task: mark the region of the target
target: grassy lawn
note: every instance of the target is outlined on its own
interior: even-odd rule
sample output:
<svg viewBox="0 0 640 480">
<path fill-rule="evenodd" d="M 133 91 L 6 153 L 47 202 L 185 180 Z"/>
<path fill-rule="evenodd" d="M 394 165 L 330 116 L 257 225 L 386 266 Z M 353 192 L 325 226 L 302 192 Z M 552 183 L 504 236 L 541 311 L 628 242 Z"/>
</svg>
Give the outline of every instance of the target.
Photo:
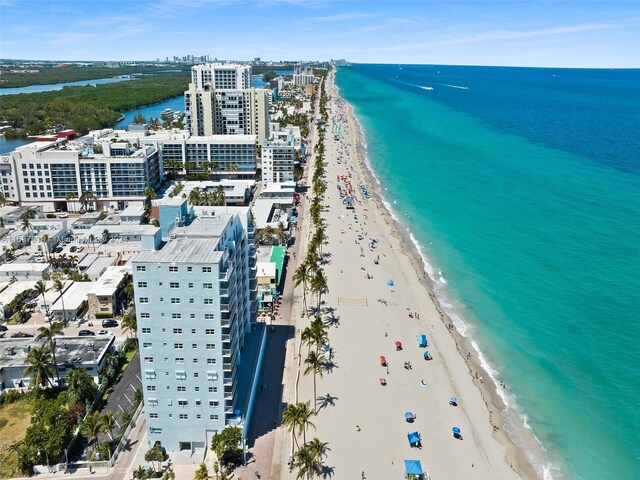
<svg viewBox="0 0 640 480">
<path fill-rule="evenodd" d="M 0 437 L 1 441 L 9 446 L 23 438 L 30 423 L 32 406 L 30 400 L 26 399 L 22 399 L 14 403 L 0 407 Z M 11 451 L 0 448 L 0 478 L 4 479 L 21 476 L 20 472 L 17 467 L 17 455 Z"/>
</svg>

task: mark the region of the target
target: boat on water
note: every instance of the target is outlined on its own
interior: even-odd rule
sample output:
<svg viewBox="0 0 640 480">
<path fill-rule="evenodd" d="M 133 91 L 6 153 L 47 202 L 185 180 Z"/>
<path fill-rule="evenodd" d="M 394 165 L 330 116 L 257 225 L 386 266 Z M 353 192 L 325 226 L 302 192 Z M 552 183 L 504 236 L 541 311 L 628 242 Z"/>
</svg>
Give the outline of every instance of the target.
<svg viewBox="0 0 640 480">
<path fill-rule="evenodd" d="M 174 113 L 173 109 L 169 108 L 167 108 L 162 111 L 161 116 L 163 118 L 172 118 L 174 114 Z"/>
</svg>

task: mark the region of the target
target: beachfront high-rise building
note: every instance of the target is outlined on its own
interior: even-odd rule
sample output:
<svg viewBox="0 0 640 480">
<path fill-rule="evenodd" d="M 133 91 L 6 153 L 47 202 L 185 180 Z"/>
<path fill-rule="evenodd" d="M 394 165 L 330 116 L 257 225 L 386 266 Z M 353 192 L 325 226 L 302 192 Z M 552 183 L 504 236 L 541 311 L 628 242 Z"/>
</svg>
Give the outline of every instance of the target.
<svg viewBox="0 0 640 480">
<path fill-rule="evenodd" d="M 63 209 L 80 208 L 80 197 L 91 191 L 89 204 L 99 210 L 112 208 L 122 210 L 131 203 L 143 205 L 145 198 L 143 193 L 147 187 L 158 188 L 164 178 L 158 148 L 152 145 L 133 147 L 127 142 L 99 142 L 95 145 L 74 141 L 64 141 L 59 139 L 54 141 L 38 141 L 17 148 L 8 154 L 1 157 L 3 166 L 2 179 L 6 178 L 10 190 L 5 191 L 5 197 L 22 205 L 43 205 L 48 212 Z"/>
<path fill-rule="evenodd" d="M 191 83 L 199 90 L 203 90 L 208 86 L 212 89 L 217 90 L 221 89 L 228 90 L 239 90 L 251 88 L 251 84 L 252 70 L 251 66 L 234 64 L 208 63 L 206 64 L 198 65 L 191 68 Z"/>
<path fill-rule="evenodd" d="M 237 207 L 233 212 L 198 218 L 188 226 L 176 228 L 170 232 L 170 240 L 158 251 L 141 252 L 132 261 L 141 367 L 149 445 L 159 441 L 167 450 L 201 450 L 210 444 L 212 436 L 223 429 L 237 408 L 237 369 L 240 362 L 245 333 L 249 330 L 255 306 L 255 261 L 249 230 L 250 216 L 249 207 Z"/>
<path fill-rule="evenodd" d="M 305 85 L 309 84 L 316 83 L 317 80 L 313 72 L 313 68 L 309 66 L 298 65 L 294 67 L 293 76 L 293 81 L 294 85 Z"/>
<path fill-rule="evenodd" d="M 202 90 L 198 89 L 195 84 L 189 84 L 189 88 L 185 93 L 185 119 L 187 127 L 193 136 L 228 135 L 255 135 L 259 142 L 267 138 L 269 129 L 269 106 L 272 92 L 268 89 L 214 90 L 207 87 Z"/>
<path fill-rule="evenodd" d="M 273 138 L 269 140 L 265 140 L 262 145 L 262 151 L 261 155 L 262 165 L 262 181 L 265 188 L 275 183 L 294 182 L 294 169 L 295 157 L 294 136 L 291 132 L 285 139 L 279 138 Z"/>
</svg>

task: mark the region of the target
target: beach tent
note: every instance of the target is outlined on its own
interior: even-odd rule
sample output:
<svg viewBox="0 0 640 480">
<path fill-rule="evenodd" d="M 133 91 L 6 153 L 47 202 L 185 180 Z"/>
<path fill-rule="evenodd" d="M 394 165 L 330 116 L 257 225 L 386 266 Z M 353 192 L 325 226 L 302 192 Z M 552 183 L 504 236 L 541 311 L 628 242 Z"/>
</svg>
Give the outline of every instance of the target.
<svg viewBox="0 0 640 480">
<path fill-rule="evenodd" d="M 386 280 L 388 281 L 386 282 L 388 286 L 394 286 L 394 284 L 393 280 L 389 279 L 390 280 Z"/>
<path fill-rule="evenodd" d="M 418 432 L 416 431 L 417 432 L 412 432 L 407 435 L 409 443 L 411 447 L 415 447 L 419 445 L 420 441 L 420 436 Z"/>
<path fill-rule="evenodd" d="M 406 477 L 409 480 L 422 480 L 424 473 L 420 460 L 405 460 L 404 461 Z"/>
<path fill-rule="evenodd" d="M 423 348 L 427 346 L 427 336 L 423 334 L 421 335 L 417 335 L 417 339 L 418 341 L 419 347 L 423 347 Z"/>
</svg>

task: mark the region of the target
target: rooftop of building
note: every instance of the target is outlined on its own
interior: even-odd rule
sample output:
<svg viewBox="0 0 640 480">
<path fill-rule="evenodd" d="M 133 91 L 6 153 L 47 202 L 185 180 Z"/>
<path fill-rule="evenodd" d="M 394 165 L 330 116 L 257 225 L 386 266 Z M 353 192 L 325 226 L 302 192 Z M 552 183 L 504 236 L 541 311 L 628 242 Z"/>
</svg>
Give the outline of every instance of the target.
<svg viewBox="0 0 640 480">
<path fill-rule="evenodd" d="M 110 296 L 116 291 L 124 276 L 131 273 L 131 266 L 126 265 L 124 266 L 109 266 L 102 275 L 95 283 L 90 292 L 98 296 Z"/>
<path fill-rule="evenodd" d="M 84 363 L 92 364 L 101 359 L 114 342 L 115 337 L 111 335 L 103 336 L 79 337 L 61 337 L 56 340 L 56 357 L 59 365 L 67 365 Z M 33 338 L 7 338 L 0 340 L 0 367 L 6 368 L 11 367 L 20 367 L 26 365 L 26 358 L 31 348 L 39 348 L 46 343 L 47 339 L 37 340 Z"/>
<path fill-rule="evenodd" d="M 60 298 L 51 305 L 50 310 L 54 311 L 63 309 L 68 310 L 77 310 L 83 302 L 87 300 L 88 294 L 92 291 L 95 286 L 95 282 L 73 282 Z"/>
<path fill-rule="evenodd" d="M 144 251 L 137 255 L 133 260 L 134 263 L 178 263 L 206 264 L 217 263 L 222 256 L 222 252 L 214 250 L 218 247 L 219 238 L 195 238 L 182 237 L 171 239 L 161 250 L 155 251 Z"/>
</svg>

